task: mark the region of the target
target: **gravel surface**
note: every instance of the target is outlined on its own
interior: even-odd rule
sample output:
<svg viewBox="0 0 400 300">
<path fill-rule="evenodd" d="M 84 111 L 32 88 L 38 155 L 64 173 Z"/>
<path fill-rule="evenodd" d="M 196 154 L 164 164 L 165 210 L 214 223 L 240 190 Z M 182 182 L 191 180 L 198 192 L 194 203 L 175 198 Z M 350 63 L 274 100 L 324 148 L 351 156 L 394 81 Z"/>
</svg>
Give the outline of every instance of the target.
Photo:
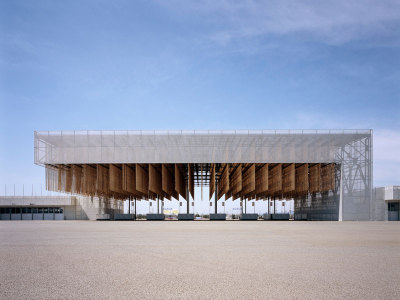
<svg viewBox="0 0 400 300">
<path fill-rule="evenodd" d="M 208 221 L 182 222 L 173 221 L 155 222 L 145 221 L 123 222 L 67 221 L 1 221 L 0 226 L 0 299 L 52 298 L 144 298 L 148 299 L 203 298 L 233 299 L 246 298 L 345 298 L 400 299 L 400 222 L 284 222 L 240 221 L 212 222 Z"/>
</svg>

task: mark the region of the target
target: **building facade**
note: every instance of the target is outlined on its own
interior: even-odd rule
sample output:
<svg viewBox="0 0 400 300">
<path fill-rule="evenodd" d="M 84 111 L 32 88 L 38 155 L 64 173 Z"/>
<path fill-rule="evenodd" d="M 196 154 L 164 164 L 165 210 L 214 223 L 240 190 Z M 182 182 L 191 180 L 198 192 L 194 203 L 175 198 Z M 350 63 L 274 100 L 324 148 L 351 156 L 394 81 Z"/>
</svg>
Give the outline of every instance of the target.
<svg viewBox="0 0 400 300">
<path fill-rule="evenodd" d="M 0 196 L 0 220 L 96 220 L 97 215 L 107 213 L 111 215 L 123 212 L 123 203 L 119 200 L 114 207 L 114 201 L 103 201 L 97 197 L 93 197 L 75 196 L 72 195 L 68 196 Z"/>
<path fill-rule="evenodd" d="M 380 221 L 400 221 L 400 186 L 388 186 L 386 187 L 380 187 L 374 188 L 374 196 L 375 202 L 374 200 L 375 212 L 375 220 Z"/>
</svg>

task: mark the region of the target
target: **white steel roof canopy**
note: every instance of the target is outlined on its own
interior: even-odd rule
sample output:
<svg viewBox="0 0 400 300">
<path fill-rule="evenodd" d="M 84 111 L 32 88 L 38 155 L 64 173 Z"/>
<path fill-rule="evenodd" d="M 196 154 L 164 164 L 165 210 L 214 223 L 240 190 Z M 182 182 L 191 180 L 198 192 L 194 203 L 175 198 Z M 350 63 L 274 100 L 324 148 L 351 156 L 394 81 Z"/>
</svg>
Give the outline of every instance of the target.
<svg viewBox="0 0 400 300">
<path fill-rule="evenodd" d="M 338 162 L 338 150 L 349 144 L 372 136 L 372 130 L 254 130 L 248 131 L 240 130 L 220 131 L 212 130 L 208 131 L 198 130 L 194 131 L 39 131 L 35 132 L 35 163 L 40 165 L 53 164 L 122 163 L 286 163 L 319 163 Z"/>
</svg>

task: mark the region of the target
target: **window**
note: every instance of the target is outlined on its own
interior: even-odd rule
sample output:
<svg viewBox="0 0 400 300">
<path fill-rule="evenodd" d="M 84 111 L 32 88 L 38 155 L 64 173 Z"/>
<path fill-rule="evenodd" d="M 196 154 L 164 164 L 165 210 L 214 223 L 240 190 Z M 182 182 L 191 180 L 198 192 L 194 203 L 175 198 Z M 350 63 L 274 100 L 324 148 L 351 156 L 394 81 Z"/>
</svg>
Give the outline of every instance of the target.
<svg viewBox="0 0 400 300">
<path fill-rule="evenodd" d="M 38 212 L 38 208 L 32 208 L 32 213 L 37 214 Z"/>
<path fill-rule="evenodd" d="M 12 208 L 12 209 L 11 213 L 14 214 L 21 214 L 21 208 Z"/>
<path fill-rule="evenodd" d="M 47 207 L 43 208 L 43 213 L 48 213 L 49 209 L 50 208 Z"/>
<path fill-rule="evenodd" d="M 63 209 L 61 208 L 54 208 L 54 213 L 58 214 L 62 214 L 63 213 Z"/>
<path fill-rule="evenodd" d="M 43 213 L 43 208 L 39 207 L 41 208 L 38 208 L 38 213 L 41 213 L 39 214 Z"/>
<path fill-rule="evenodd" d="M 399 211 L 399 203 L 390 203 L 389 201 L 388 206 L 388 211 Z"/>
<path fill-rule="evenodd" d="M 25 207 L 23 208 L 22 209 L 22 213 L 25 214 L 30 214 L 32 212 L 30 207 Z"/>
<path fill-rule="evenodd" d="M 48 212 L 51 213 L 55 212 L 54 211 L 54 210 L 51 206 L 49 209 L 48 207 Z"/>
</svg>

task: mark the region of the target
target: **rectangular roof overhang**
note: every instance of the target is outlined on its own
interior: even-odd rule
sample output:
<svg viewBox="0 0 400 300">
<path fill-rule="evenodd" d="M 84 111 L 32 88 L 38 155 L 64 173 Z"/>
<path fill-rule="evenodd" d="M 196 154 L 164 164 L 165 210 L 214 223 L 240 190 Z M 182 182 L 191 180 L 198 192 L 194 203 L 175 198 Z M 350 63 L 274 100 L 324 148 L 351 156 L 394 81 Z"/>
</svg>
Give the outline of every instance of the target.
<svg viewBox="0 0 400 300">
<path fill-rule="evenodd" d="M 372 136 L 372 130 L 287 130 L 217 131 L 213 130 L 207 131 L 194 131 L 39 131 L 35 132 L 35 163 L 40 165 L 55 164 L 140 163 L 286 163 L 319 163 L 335 162 L 338 149 L 356 141 Z"/>
</svg>

